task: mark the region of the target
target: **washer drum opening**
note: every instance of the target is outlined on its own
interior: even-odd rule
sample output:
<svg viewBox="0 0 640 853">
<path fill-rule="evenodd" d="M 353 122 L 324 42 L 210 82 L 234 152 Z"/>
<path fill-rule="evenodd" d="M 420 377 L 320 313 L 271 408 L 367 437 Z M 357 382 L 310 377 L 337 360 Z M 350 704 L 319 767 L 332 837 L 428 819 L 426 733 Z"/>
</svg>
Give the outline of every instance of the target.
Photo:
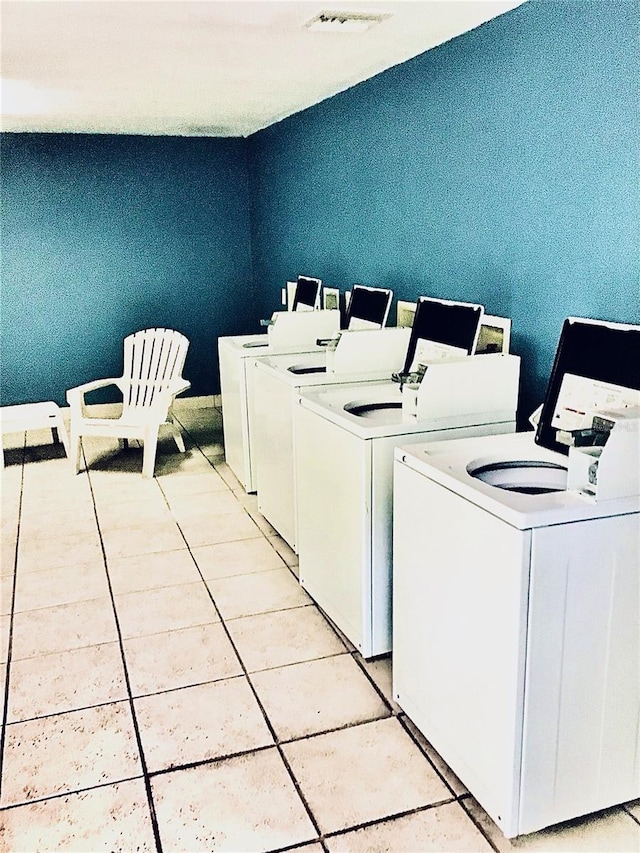
<svg viewBox="0 0 640 853">
<path fill-rule="evenodd" d="M 361 402 L 356 401 L 345 404 L 343 408 L 347 412 L 357 417 L 373 421 L 384 424 L 391 423 L 395 423 L 398 419 L 398 413 L 402 408 L 402 402 L 398 401 L 368 402 Z"/>
<path fill-rule="evenodd" d="M 537 460 L 510 460 L 486 464 L 470 463 L 467 467 L 467 472 L 473 477 L 494 487 L 524 494 L 544 494 L 566 490 L 567 484 L 567 467 L 556 463 Z"/>
</svg>

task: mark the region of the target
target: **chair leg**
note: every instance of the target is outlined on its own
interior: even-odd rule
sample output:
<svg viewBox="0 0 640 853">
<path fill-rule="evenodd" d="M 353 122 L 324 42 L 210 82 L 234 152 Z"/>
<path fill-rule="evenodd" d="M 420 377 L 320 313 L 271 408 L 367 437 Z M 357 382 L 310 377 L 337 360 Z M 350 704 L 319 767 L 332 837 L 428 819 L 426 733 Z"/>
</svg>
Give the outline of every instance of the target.
<svg viewBox="0 0 640 853">
<path fill-rule="evenodd" d="M 142 476 L 148 479 L 153 478 L 154 472 L 158 438 L 158 427 L 146 431 L 143 443 L 143 457 Z"/>
<path fill-rule="evenodd" d="M 69 458 L 75 469 L 76 474 L 80 473 L 81 453 L 80 434 L 75 433 L 72 428 L 70 437 Z"/>
<path fill-rule="evenodd" d="M 170 412 L 167 421 L 170 426 L 172 432 L 173 438 L 178 448 L 179 452 L 184 453 L 186 452 L 184 441 L 181 430 L 176 424 L 175 420 Z"/>
</svg>

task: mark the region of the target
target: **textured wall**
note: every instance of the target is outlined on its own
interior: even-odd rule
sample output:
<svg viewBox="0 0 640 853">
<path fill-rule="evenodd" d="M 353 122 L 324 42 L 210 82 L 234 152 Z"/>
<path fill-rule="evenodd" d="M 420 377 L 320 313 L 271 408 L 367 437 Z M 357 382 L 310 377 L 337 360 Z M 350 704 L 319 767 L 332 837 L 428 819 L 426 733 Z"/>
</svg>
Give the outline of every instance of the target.
<svg viewBox="0 0 640 853">
<path fill-rule="evenodd" d="M 422 294 L 482 302 L 490 313 L 505 314 L 513 319 L 513 349 L 523 357 L 522 413 L 527 415 L 542 398 L 563 318 L 572 315 L 640 322 L 638 254 L 639 213 L 638 28 L 640 5 L 632 0 L 561 2 L 533 1 L 467 34 L 255 135 L 250 141 L 254 277 L 263 287 L 263 312 L 275 301 L 280 281 L 299 272 L 320 276 L 330 285 L 345 288 L 356 282 L 391 287 L 399 298 L 412 299 Z"/>
<path fill-rule="evenodd" d="M 218 393 L 217 336 L 245 331 L 250 320 L 251 268 L 245 140 L 110 136 L 5 134 L 2 138 L 2 402 L 6 404 L 49 399 L 63 404 L 66 389 L 87 380 L 119 374 L 122 366 L 122 337 L 143 327 L 168 326 L 182 331 L 192 341 L 185 369 L 194 394 Z"/>
</svg>

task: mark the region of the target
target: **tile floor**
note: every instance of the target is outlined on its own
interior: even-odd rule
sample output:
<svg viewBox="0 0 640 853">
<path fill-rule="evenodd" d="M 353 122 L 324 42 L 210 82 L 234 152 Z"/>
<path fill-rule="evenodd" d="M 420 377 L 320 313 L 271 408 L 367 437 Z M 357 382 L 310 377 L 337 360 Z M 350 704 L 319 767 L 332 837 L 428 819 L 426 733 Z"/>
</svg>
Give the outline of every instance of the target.
<svg viewBox="0 0 640 853">
<path fill-rule="evenodd" d="M 389 658 L 365 662 L 332 628 L 296 581 L 296 557 L 258 513 L 256 499 L 246 495 L 224 462 L 220 410 L 184 407 L 179 414 L 189 450 L 180 456 L 170 441 L 160 443 L 155 479 L 140 478 L 141 450 L 120 451 L 101 440 L 84 448 L 92 468 L 78 477 L 45 432 L 14 437 L 2 478 L 2 571 L 0 631 L 2 697 L 0 851 L 22 851 L 300 851 L 332 853 L 446 851 L 640 851 L 640 801 L 508 842 L 392 700 Z"/>
</svg>

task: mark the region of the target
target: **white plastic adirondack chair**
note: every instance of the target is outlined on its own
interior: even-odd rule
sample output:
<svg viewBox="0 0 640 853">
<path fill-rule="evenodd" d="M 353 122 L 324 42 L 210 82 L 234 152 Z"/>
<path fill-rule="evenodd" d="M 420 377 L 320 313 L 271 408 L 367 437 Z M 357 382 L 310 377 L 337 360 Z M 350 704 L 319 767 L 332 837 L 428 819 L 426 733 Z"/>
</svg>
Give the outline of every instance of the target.
<svg viewBox="0 0 640 853">
<path fill-rule="evenodd" d="M 122 440 L 137 439 L 143 441 L 143 477 L 153 478 L 159 429 L 164 423 L 169 427 L 180 452 L 184 452 L 185 448 L 181 433 L 174 421 L 171 408 L 175 396 L 190 387 L 190 382 L 182 378 L 181 374 L 189 345 L 188 339 L 178 332 L 170 329 L 154 328 L 134 333 L 124 339 L 124 368 L 122 377 L 98 380 L 67 390 L 67 399 L 71 410 L 70 433 L 70 457 L 77 473 L 80 469 L 80 439 L 83 435 L 117 438 Z M 84 394 L 110 385 L 118 386 L 123 396 L 122 413 L 118 418 L 98 418 L 89 416 Z"/>
</svg>

